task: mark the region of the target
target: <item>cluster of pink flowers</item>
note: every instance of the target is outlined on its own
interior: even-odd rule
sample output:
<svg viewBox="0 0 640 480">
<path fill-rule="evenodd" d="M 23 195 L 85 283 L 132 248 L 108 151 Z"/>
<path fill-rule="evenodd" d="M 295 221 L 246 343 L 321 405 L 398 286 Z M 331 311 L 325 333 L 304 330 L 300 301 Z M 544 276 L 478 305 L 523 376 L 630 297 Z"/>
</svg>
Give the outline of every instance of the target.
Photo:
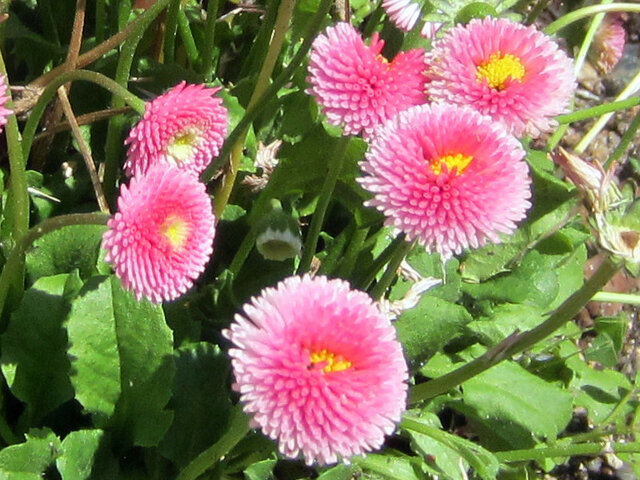
<svg viewBox="0 0 640 480">
<path fill-rule="evenodd" d="M 375 197 L 367 203 L 384 213 L 387 223 L 445 259 L 470 247 L 476 248 L 489 241 L 500 242 L 499 234 L 511 234 L 530 206 L 530 180 L 524 159 L 525 153 L 516 137 L 528 135 L 536 138 L 556 126 L 554 117 L 567 111 L 575 86 L 572 62 L 552 40 L 537 30 L 509 20 L 487 17 L 454 27 L 433 42 L 430 52 L 412 50 L 400 54 L 390 62 L 380 57 L 380 40 L 374 35 L 369 48 L 351 25 L 344 23 L 331 27 L 314 41 L 309 71 L 310 92 L 321 106 L 330 123 L 343 125 L 345 135 L 362 132 L 369 143 L 369 150 L 361 164 L 365 177 L 359 181 Z M 413 29 L 422 8 L 412 0 L 384 0 L 383 4 L 392 20 L 402 29 Z M 396 60 L 414 66 L 393 77 L 393 87 L 384 82 L 394 71 Z M 406 95 L 417 89 L 422 90 L 427 96 Z"/>
<path fill-rule="evenodd" d="M 227 132 L 227 113 L 220 98 L 212 96 L 219 90 L 201 85 L 187 85 L 183 82 L 146 104 L 144 116 L 132 130 L 125 143 L 129 146 L 125 168 L 131 178 L 128 185 L 122 185 L 118 201 L 118 212 L 108 222 L 108 229 L 103 238 L 103 248 L 107 251 L 105 259 L 113 264 L 116 275 L 120 278 L 124 287 L 132 291 L 138 299 L 144 297 L 156 303 L 172 300 L 185 293 L 204 270 L 212 253 L 215 230 L 215 218 L 209 196 L 198 176 L 218 154 Z"/>
<path fill-rule="evenodd" d="M 358 182 L 374 196 L 366 204 L 381 211 L 390 225 L 445 259 L 513 232 L 530 206 L 531 182 L 518 135 L 538 136 L 554 127 L 553 117 L 566 110 L 575 84 L 571 62 L 555 43 L 535 29 L 504 19 L 487 18 L 452 28 L 427 53 L 419 49 L 402 52 L 389 61 L 381 55 L 384 43 L 375 33 L 368 46 L 352 25 L 343 22 L 329 28 L 314 41 L 309 64 L 309 93 L 316 98 L 330 124 L 342 126 L 345 135 L 363 135 L 370 147 L 360 165 L 364 175 Z M 389 319 L 366 293 L 351 289 L 346 281 L 307 276 L 288 278 L 249 301 L 223 335 L 235 345 L 230 349 L 237 393 L 253 425 L 278 442 L 281 453 L 291 459 L 301 455 L 307 463 L 332 464 L 380 447 L 400 419 L 406 403 L 408 373 L 401 346 Z M 126 172 L 132 179 L 121 189 L 117 213 L 109 222 L 103 245 L 123 286 L 155 302 L 174 299 L 190 288 L 210 258 L 216 225 L 210 198 L 197 177 L 218 154 L 227 130 L 227 115 L 216 89 L 183 83 L 148 104 L 143 118 L 129 134 Z M 414 27 L 421 8 L 410 0 L 383 0 L 383 4 L 400 27 Z"/>
</svg>

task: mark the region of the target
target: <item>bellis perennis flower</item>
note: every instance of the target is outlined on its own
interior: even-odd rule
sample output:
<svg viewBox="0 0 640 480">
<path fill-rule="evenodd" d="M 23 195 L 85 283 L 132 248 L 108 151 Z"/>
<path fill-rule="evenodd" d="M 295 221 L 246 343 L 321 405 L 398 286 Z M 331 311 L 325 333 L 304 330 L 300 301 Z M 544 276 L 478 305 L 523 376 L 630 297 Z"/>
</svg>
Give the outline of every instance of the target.
<svg viewBox="0 0 640 480">
<path fill-rule="evenodd" d="M 201 173 L 218 154 L 227 132 L 227 112 L 220 98 L 213 96 L 221 88 L 208 88 L 203 85 L 188 85 L 183 82 L 146 104 L 144 117 L 131 131 L 124 144 L 129 146 L 125 165 L 126 173 L 131 176 L 143 173 L 156 163 L 175 166 L 197 175 Z"/>
<path fill-rule="evenodd" d="M 499 242 L 499 233 L 512 233 L 530 205 L 530 181 L 522 147 L 518 141 L 499 124 L 471 109 L 441 104 L 414 107 L 400 114 L 377 130 L 377 135 L 360 166 L 367 175 L 358 181 L 375 196 L 366 204 L 375 207 L 386 215 L 386 224 L 406 233 L 408 240 L 416 239 L 429 250 L 439 252 L 445 259 L 469 247 L 477 248 L 488 241 Z"/>
<path fill-rule="evenodd" d="M 535 137 L 552 129 L 555 124 L 553 117 L 566 111 L 575 87 L 575 81 L 572 62 L 551 39 L 533 27 L 527 27 L 509 20 L 487 17 L 481 20 L 473 19 L 467 25 L 454 27 L 440 40 L 436 42 L 427 59 L 429 81 L 427 90 L 431 100 L 469 106 L 501 122 L 514 134 L 518 136 L 525 134 Z"/>
<path fill-rule="evenodd" d="M 186 171 L 160 164 L 151 167 L 146 173 L 133 177 L 127 186 L 122 186 L 118 200 L 118 212 L 108 223 L 109 230 L 103 236 L 103 247 L 107 252 L 105 260 L 111 262 L 124 287 L 134 292 L 137 298 L 145 297 L 154 302 L 174 299 L 186 292 L 204 269 L 212 252 L 215 220 L 210 199 L 203 184 Z"/>
<path fill-rule="evenodd" d="M 307 463 L 330 464 L 378 448 L 382 445 L 385 436 L 393 431 L 405 407 L 407 388 L 407 369 L 400 344 L 396 339 L 395 329 L 366 293 L 352 290 L 346 281 L 307 276 L 286 278 L 274 288 L 268 288 L 244 306 L 244 311 L 223 334 L 237 346 L 229 351 L 235 378 L 234 389 L 239 392 L 245 411 L 253 417 L 253 425 L 278 442 L 280 450 L 285 456 L 295 458 L 301 453 Z"/>
<path fill-rule="evenodd" d="M 322 107 L 330 124 L 344 127 L 344 135 L 352 135 L 363 133 L 366 138 L 371 135 L 376 127 L 399 112 L 426 101 L 424 90 L 424 52 L 418 49 L 399 53 L 390 63 L 381 54 L 384 43 L 377 34 L 373 35 L 369 46 L 365 45 L 359 33 L 349 23 L 340 23 L 327 29 L 325 33 L 318 36 L 314 41 L 310 57 L 308 81 L 312 87 L 308 90 Z"/>
</svg>

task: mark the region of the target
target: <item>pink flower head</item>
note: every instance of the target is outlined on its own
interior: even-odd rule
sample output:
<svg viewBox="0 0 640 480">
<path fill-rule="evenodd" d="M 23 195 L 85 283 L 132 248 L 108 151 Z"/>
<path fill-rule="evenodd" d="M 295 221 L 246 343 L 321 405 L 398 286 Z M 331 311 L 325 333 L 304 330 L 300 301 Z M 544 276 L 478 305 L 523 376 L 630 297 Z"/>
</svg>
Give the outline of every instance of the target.
<svg viewBox="0 0 640 480">
<path fill-rule="evenodd" d="M 280 451 L 290 459 L 302 454 L 307 464 L 330 464 L 381 447 L 385 436 L 393 431 L 405 407 L 408 375 L 400 343 L 396 339 L 395 329 L 366 293 L 354 290 L 344 280 L 305 276 L 287 278 L 274 288 L 267 288 L 245 305 L 243 314 L 236 315 L 235 322 L 223 334 L 237 346 L 229 350 L 236 382 L 233 387 L 239 393 L 245 412 L 252 415 L 253 427 L 260 427 L 267 436 L 278 441 Z"/>
<path fill-rule="evenodd" d="M 186 171 L 170 166 L 157 164 L 152 166 L 143 174 L 134 176 L 127 185 L 122 186 L 118 200 L 118 212 L 108 222 L 109 230 L 103 235 L 103 247 L 106 251 L 105 260 L 113 264 L 115 271 L 125 288 L 133 291 L 138 299 L 143 296 L 156 303 L 174 299 L 187 291 L 205 267 L 212 253 L 212 245 L 215 232 L 215 220 L 210 199 L 203 184 L 194 176 Z"/>
<path fill-rule="evenodd" d="M 364 43 L 359 33 L 348 23 L 340 23 L 329 28 L 315 39 L 310 57 L 308 82 L 312 85 L 309 91 L 323 108 L 330 124 L 343 126 L 345 135 L 364 133 L 365 137 L 370 136 L 378 125 L 403 110 L 426 101 L 424 90 L 424 52 L 418 49 L 400 53 L 389 63 L 381 54 L 384 43 L 375 33 L 368 48 Z"/>
<path fill-rule="evenodd" d="M 469 106 L 504 124 L 514 134 L 518 136 L 525 134 L 535 137 L 552 129 L 555 124 L 553 117 L 566 111 L 575 88 L 575 81 L 572 62 L 551 39 L 533 27 L 527 27 L 511 20 L 488 17 L 481 20 L 473 19 L 467 25 L 454 27 L 441 40 L 436 41 L 427 61 L 430 80 L 426 88 L 431 100 Z"/>
<path fill-rule="evenodd" d="M 375 207 L 386 215 L 386 223 L 405 233 L 409 241 L 415 239 L 429 250 L 439 252 L 444 259 L 469 247 L 477 248 L 488 241 L 500 242 L 499 233 L 512 233 L 530 205 L 530 180 L 522 146 L 503 126 L 469 108 L 443 104 L 414 107 L 400 114 L 380 128 L 360 166 L 367 175 L 358 181 L 375 196 L 366 205 Z"/>
<path fill-rule="evenodd" d="M 220 98 L 213 96 L 221 88 L 208 88 L 203 85 L 189 85 L 182 82 L 170 90 L 147 103 L 143 117 L 130 133 L 124 144 L 129 145 L 125 167 L 127 175 L 132 176 L 145 172 L 155 163 L 176 166 L 198 176 L 218 154 L 227 132 L 227 112 Z"/>
<path fill-rule="evenodd" d="M 409 31 L 413 29 L 417 22 L 421 12 L 421 5 L 412 0 L 383 0 L 382 5 L 387 14 L 394 24 L 400 29 L 404 31 Z"/>
<path fill-rule="evenodd" d="M 593 46 L 589 53 L 590 58 L 598 69 L 604 74 L 611 72 L 622 56 L 625 46 L 626 34 L 624 26 L 625 14 L 622 12 L 614 12 L 616 13 L 607 14 L 597 31 L 594 40 Z"/>
<path fill-rule="evenodd" d="M 12 111 L 6 107 L 7 103 L 10 99 L 10 96 L 7 84 L 7 79 L 5 75 L 0 74 L 0 133 L 7 122 L 7 117 L 12 114 Z"/>
</svg>

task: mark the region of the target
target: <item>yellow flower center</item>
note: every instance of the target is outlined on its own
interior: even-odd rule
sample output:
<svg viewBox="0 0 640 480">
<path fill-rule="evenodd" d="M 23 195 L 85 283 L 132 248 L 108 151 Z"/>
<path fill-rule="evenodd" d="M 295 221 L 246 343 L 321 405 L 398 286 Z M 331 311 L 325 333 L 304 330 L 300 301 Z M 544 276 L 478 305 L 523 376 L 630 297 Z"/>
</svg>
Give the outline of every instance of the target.
<svg viewBox="0 0 640 480">
<path fill-rule="evenodd" d="M 175 215 L 169 215 L 162 224 L 160 228 L 160 233 L 166 238 L 173 249 L 181 249 L 186 243 L 189 231 L 188 224 L 181 218 Z"/>
<path fill-rule="evenodd" d="M 503 89 L 508 78 L 519 81 L 525 76 L 525 69 L 519 58 L 510 54 L 503 55 L 499 52 L 495 52 L 490 56 L 488 61 L 478 66 L 476 74 L 477 79 L 480 83 L 484 79 L 486 79 L 490 87 L 499 90 Z"/>
<path fill-rule="evenodd" d="M 437 175 L 441 175 L 443 164 L 447 166 L 447 170 L 450 172 L 456 167 L 456 174 L 459 175 L 466 169 L 471 162 L 473 158 L 472 156 L 467 156 L 459 153 L 457 154 L 450 154 L 431 161 L 430 166 L 433 172 Z"/>
<path fill-rule="evenodd" d="M 171 157 L 177 166 L 179 166 L 187 162 L 191 159 L 193 150 L 196 145 L 198 137 L 198 132 L 193 130 L 187 130 L 177 134 L 169 143 L 166 148 L 168 156 Z"/>
<path fill-rule="evenodd" d="M 351 362 L 350 362 L 340 355 L 336 355 L 324 349 L 310 354 L 310 362 L 313 364 L 323 363 L 325 366 L 321 369 L 326 373 L 335 372 L 345 370 L 351 367 Z"/>
</svg>

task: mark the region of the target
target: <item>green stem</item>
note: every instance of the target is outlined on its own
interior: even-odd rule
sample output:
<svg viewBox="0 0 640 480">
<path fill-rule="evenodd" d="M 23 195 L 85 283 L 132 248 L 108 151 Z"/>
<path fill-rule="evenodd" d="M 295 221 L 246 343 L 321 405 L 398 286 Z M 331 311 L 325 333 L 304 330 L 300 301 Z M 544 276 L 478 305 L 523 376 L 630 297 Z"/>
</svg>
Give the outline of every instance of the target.
<svg viewBox="0 0 640 480">
<path fill-rule="evenodd" d="M 118 30 L 122 30 L 127 23 L 131 13 L 132 7 L 132 0 L 119 0 L 117 4 L 117 24 Z"/>
<path fill-rule="evenodd" d="M 355 265 L 364 243 L 368 235 L 370 228 L 368 227 L 361 227 L 356 229 L 351 238 L 349 244 L 338 269 L 336 276 L 343 278 L 349 278 Z"/>
<path fill-rule="evenodd" d="M 41 16 L 43 32 L 45 36 L 45 38 L 50 39 L 58 46 L 60 46 L 60 41 L 58 31 L 53 14 L 50 0 L 38 0 L 37 2 L 38 10 Z"/>
<path fill-rule="evenodd" d="M 375 300 L 382 298 L 396 276 L 397 275 L 397 271 L 402 261 L 409 252 L 414 244 L 414 242 L 403 242 L 394 252 L 383 275 L 371 291 L 371 295 Z"/>
<path fill-rule="evenodd" d="M 605 5 L 595 5 L 582 8 L 573 11 L 559 18 L 547 26 L 544 31 L 549 35 L 553 35 L 570 24 L 595 14 L 607 12 L 640 12 L 640 4 L 634 3 L 612 3 Z"/>
<path fill-rule="evenodd" d="M 246 109 L 252 108 L 264 94 L 267 89 L 286 36 L 294 9 L 297 0 L 283 0 L 279 5 L 273 32 L 266 57 L 258 76 L 256 84 Z M 214 196 L 216 216 L 221 216 L 228 202 L 235 183 L 236 175 L 242 159 L 242 154 L 246 137 L 248 130 L 248 126 L 237 139 L 231 151 L 230 163 Z"/>
<path fill-rule="evenodd" d="M 14 245 L 12 253 L 17 249 L 19 244 L 25 236 L 29 227 L 29 200 L 27 188 L 26 167 L 26 159 L 21 146 L 21 138 L 16 117 L 12 112 L 7 118 L 6 133 L 10 172 L 7 203 L 5 216 L 11 227 L 11 239 Z M 19 264 L 5 282 L 6 286 L 2 303 L 9 292 L 11 302 L 20 297 L 24 282 L 24 269 Z M 5 76 L 4 81 L 9 82 L 3 57 L 0 52 L 0 72 Z M 10 97 L 5 106 L 13 112 L 13 102 Z M 5 264 L 2 275 L 7 268 Z"/>
<path fill-rule="evenodd" d="M 620 443 L 599 442 L 591 443 L 577 444 L 562 446 L 495 452 L 494 454 L 499 461 L 509 463 L 513 462 L 534 461 L 541 461 L 549 458 L 579 456 L 597 456 L 609 453 L 636 453 L 640 452 L 640 442 Z"/>
<path fill-rule="evenodd" d="M 618 293 L 601 291 L 596 293 L 592 299 L 592 301 L 612 303 L 618 303 L 630 305 L 640 305 L 640 295 L 635 294 L 623 293 Z"/>
<path fill-rule="evenodd" d="M 219 1 L 217 0 L 209 0 L 207 8 L 207 15 L 205 27 L 204 43 L 202 57 L 202 69 L 205 83 L 212 82 L 214 76 L 215 66 L 214 62 L 215 42 L 215 32 Z"/>
<path fill-rule="evenodd" d="M 100 44 L 104 41 L 104 37 L 106 22 L 106 0 L 96 0 L 95 26 L 95 34 L 96 44 Z"/>
<path fill-rule="evenodd" d="M 243 413 L 240 405 L 237 405 L 232 412 L 230 423 L 228 430 L 219 440 L 206 450 L 199 455 L 178 475 L 177 480 L 195 480 L 205 472 L 214 466 L 236 445 L 243 439 L 250 429 L 248 417 Z"/>
<path fill-rule="evenodd" d="M 405 241 L 405 234 L 400 234 L 394 238 L 390 244 L 384 249 L 361 278 L 354 282 L 355 286 L 365 290 L 369 288 L 370 284 L 374 281 L 378 273 L 390 260 L 395 255 L 397 251 L 404 249 Z"/>
<path fill-rule="evenodd" d="M 584 38 L 578 53 L 575 58 L 574 63 L 574 72 L 577 77 L 581 70 L 587 55 L 596 33 L 605 16 L 605 13 L 599 13 L 593 17 Z M 612 0 L 602 0 L 601 5 L 612 3 Z"/>
<path fill-rule="evenodd" d="M 536 19 L 539 15 L 546 7 L 549 4 L 550 0 L 538 0 L 538 1 L 527 17 L 525 23 L 526 25 L 530 25 L 534 23 Z"/>
<path fill-rule="evenodd" d="M 415 403 L 429 399 L 446 392 L 478 374 L 483 372 L 502 361 L 529 348 L 549 336 L 568 321 L 572 319 L 580 310 L 613 276 L 621 267 L 608 256 L 602 263 L 598 269 L 585 284 L 558 307 L 549 318 L 535 328 L 521 334 L 515 334 L 507 338 L 481 356 L 457 369 L 442 376 L 417 385 L 411 388 L 409 403 Z"/>
<path fill-rule="evenodd" d="M 221 150 L 219 155 L 202 174 L 200 178 L 204 183 L 208 183 L 227 160 L 231 150 L 238 139 L 259 114 L 267 103 L 275 96 L 280 89 L 290 78 L 297 69 L 311 47 L 312 43 L 321 27 L 322 23 L 330 8 L 333 0 L 321 0 L 320 5 L 305 34 L 303 42 L 289 63 L 260 97 L 251 108 L 247 108 L 246 112 L 240 121 L 228 136 Z"/>
<path fill-rule="evenodd" d="M 561 125 L 556 130 L 550 137 L 545 147 L 545 151 L 550 152 L 554 150 L 563 137 L 565 133 L 569 126 L 569 122 Z"/>
<path fill-rule="evenodd" d="M 194 39 L 189 22 L 184 10 L 180 9 L 178 13 L 178 28 L 189 63 L 192 68 L 194 67 L 198 60 L 199 52 Z"/>
<path fill-rule="evenodd" d="M 349 238 L 354 238 L 356 228 L 353 219 L 343 231 L 333 239 L 328 253 L 323 260 L 319 270 L 318 274 L 335 276 L 343 278 L 346 278 L 350 275 L 343 275 L 337 271 L 336 264 L 342 255 Z M 340 267 L 342 267 L 342 262 L 340 262 Z"/>
<path fill-rule="evenodd" d="M 606 169 L 614 162 L 618 160 L 624 153 L 627 149 L 630 143 L 634 140 L 636 133 L 640 127 L 640 111 L 634 117 L 629 126 L 623 135 L 618 145 L 614 151 L 609 158 L 605 161 L 604 168 Z"/>
<path fill-rule="evenodd" d="M 104 225 L 111 216 L 100 213 L 89 213 L 87 214 L 72 214 L 54 217 L 45 220 L 29 230 L 20 240 L 11 252 L 0 274 L 0 312 L 4 313 L 7 296 L 13 280 L 22 270 L 24 262 L 24 256 L 30 246 L 38 239 L 44 235 L 60 228 L 72 225 L 87 224 L 93 224 Z M 5 324 L 1 326 L 0 331 L 4 331 Z"/>
<path fill-rule="evenodd" d="M 145 31 L 158 16 L 167 6 L 170 0 L 158 0 L 153 5 L 137 18 L 141 21 L 131 31 L 130 35 L 124 43 L 122 47 L 115 75 L 115 82 L 124 87 L 128 84 L 132 64 L 137 47 Z M 106 198 L 113 208 L 116 191 L 116 183 L 120 154 L 122 147 L 122 131 L 124 127 L 124 118 L 120 116 L 110 119 L 108 127 L 105 148 L 105 165 L 103 183 Z M 113 96 L 111 107 L 115 109 L 124 107 L 124 100 L 119 96 Z"/>
<path fill-rule="evenodd" d="M 331 154 L 328 162 L 329 168 L 321 189 L 319 197 L 304 244 L 302 257 L 298 269 L 298 274 L 308 272 L 313 258 L 316 252 L 317 243 L 332 196 L 335 186 L 344 163 L 344 159 L 346 155 L 346 150 L 351 139 L 348 135 L 340 138 Z"/>
<path fill-rule="evenodd" d="M 48 84 L 42 93 L 36 104 L 33 108 L 24 129 L 22 147 L 25 157 L 28 157 L 35 134 L 40 120 L 47 106 L 51 100 L 57 93 L 57 88 L 66 83 L 78 80 L 90 82 L 98 85 L 104 88 L 123 100 L 128 105 L 140 114 L 144 114 L 145 102 L 111 79 L 102 74 L 96 72 L 84 70 L 72 70 L 72 71 L 61 74 Z"/>
<path fill-rule="evenodd" d="M 237 276 L 254 246 L 257 235 L 255 225 L 252 225 L 238 248 L 228 268 L 231 273 L 235 276 Z"/>
<path fill-rule="evenodd" d="M 601 116 L 590 129 L 582 138 L 574 148 L 575 152 L 579 154 L 584 152 L 587 147 L 591 142 L 599 133 L 613 115 L 613 113 L 609 113 Z M 616 97 L 616 101 L 628 99 L 633 94 L 640 88 L 640 70 L 620 94 Z"/>
<path fill-rule="evenodd" d="M 171 2 L 168 8 L 165 23 L 164 46 L 164 64 L 175 63 L 175 43 L 178 27 L 178 18 L 181 4 L 181 0 L 170 0 Z"/>
<path fill-rule="evenodd" d="M 640 104 L 640 96 L 635 96 L 625 100 L 616 101 L 581 110 L 556 117 L 556 120 L 561 124 L 568 124 L 600 116 L 606 113 L 615 112 L 636 106 Z"/>
</svg>

